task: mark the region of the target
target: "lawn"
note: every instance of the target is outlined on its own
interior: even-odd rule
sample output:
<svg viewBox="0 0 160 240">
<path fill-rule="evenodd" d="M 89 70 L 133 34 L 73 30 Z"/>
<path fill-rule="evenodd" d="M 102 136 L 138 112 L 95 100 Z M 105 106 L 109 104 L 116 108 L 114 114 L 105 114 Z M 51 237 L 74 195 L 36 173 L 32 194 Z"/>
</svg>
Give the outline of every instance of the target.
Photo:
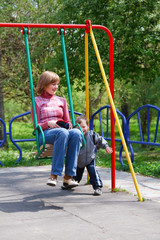
<svg viewBox="0 0 160 240">
<path fill-rule="evenodd" d="M 21 147 L 22 151 L 22 158 L 19 163 L 15 164 L 19 156 L 19 152 L 10 140 L 8 135 L 7 137 L 8 147 L 0 147 L 0 160 L 4 165 L 4 167 L 27 166 L 35 166 L 46 165 L 51 164 L 51 159 L 35 159 L 34 154 L 36 150 L 36 142 L 16 142 Z M 160 147 L 143 146 L 136 144 L 131 144 L 134 150 L 135 158 L 133 163 L 134 171 L 143 175 L 148 176 L 152 176 L 160 178 Z M 33 130 L 32 123 L 30 118 L 23 119 L 23 121 L 17 120 L 13 123 L 13 130 L 12 135 L 13 139 L 31 139 L 35 137 L 32 134 Z M 106 167 L 111 167 L 111 156 L 106 154 L 104 150 L 101 149 L 97 151 L 97 157 L 96 162 L 97 166 Z M 124 164 L 122 167 L 119 160 L 119 155 L 120 143 L 116 141 L 116 149 L 115 153 L 116 161 L 115 165 L 117 170 L 126 171 L 130 171 L 128 165 L 124 152 L 123 154 L 123 160 Z M 138 130 L 136 126 L 136 121 L 131 130 L 133 137 L 133 141 L 138 134 Z M 99 130 L 98 122 L 95 126 L 96 131 L 100 131 Z M 119 138 L 117 127 L 116 129 L 116 138 Z M 152 128 L 154 128 L 153 123 Z M 110 142 L 109 143 L 110 146 Z"/>
</svg>

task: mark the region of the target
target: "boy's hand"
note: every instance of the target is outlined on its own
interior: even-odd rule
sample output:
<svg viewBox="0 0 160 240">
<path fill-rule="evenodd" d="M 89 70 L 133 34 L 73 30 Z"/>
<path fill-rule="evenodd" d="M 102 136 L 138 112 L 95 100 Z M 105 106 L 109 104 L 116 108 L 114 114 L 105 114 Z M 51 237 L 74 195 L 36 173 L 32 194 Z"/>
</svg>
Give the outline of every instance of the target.
<svg viewBox="0 0 160 240">
<path fill-rule="evenodd" d="M 107 146 L 106 149 L 105 149 L 107 154 L 111 154 L 113 151 L 111 147 Z"/>
</svg>

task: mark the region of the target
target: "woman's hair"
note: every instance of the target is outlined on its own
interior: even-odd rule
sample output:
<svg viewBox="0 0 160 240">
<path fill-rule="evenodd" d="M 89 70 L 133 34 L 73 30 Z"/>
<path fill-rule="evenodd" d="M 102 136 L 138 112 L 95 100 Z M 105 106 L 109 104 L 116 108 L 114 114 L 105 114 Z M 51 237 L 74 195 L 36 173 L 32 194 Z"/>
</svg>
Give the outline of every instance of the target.
<svg viewBox="0 0 160 240">
<path fill-rule="evenodd" d="M 77 117 L 75 121 L 76 123 L 81 124 L 82 120 L 85 120 L 87 125 L 88 125 L 89 122 L 88 121 L 87 117 L 83 115 L 81 115 Z"/>
<path fill-rule="evenodd" d="M 36 89 L 38 94 L 42 94 L 44 91 L 46 86 L 52 83 L 59 82 L 60 80 L 59 76 L 54 72 L 48 71 L 44 71 L 46 72 L 43 72 L 39 78 L 38 82 L 37 87 Z"/>
</svg>

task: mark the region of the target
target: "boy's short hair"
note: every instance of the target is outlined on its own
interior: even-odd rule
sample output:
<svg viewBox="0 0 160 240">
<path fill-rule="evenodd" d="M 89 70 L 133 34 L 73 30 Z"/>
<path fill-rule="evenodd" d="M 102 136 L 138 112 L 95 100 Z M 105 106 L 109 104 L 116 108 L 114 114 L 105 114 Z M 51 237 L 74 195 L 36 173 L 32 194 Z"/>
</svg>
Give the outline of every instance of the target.
<svg viewBox="0 0 160 240">
<path fill-rule="evenodd" d="M 86 116 L 82 115 L 78 116 L 75 120 L 76 123 L 81 124 L 82 120 L 85 120 L 87 125 L 89 124 L 89 122 Z"/>
<path fill-rule="evenodd" d="M 38 82 L 37 87 L 36 89 L 38 94 L 42 94 L 44 91 L 46 86 L 50 84 L 55 82 L 59 82 L 60 80 L 59 76 L 54 72 L 50 71 L 46 71 L 42 73 L 39 78 Z"/>
</svg>

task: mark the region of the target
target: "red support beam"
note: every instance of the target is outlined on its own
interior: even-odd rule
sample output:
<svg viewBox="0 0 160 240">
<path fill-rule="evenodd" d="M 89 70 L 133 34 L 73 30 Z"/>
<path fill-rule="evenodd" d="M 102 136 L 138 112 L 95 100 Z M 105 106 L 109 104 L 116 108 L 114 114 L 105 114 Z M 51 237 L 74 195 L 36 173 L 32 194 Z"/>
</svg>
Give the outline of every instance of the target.
<svg viewBox="0 0 160 240">
<path fill-rule="evenodd" d="M 76 28 L 85 29 L 87 32 L 88 30 L 88 25 L 86 20 L 86 24 L 44 24 L 24 23 L 0 23 L 0 27 L 12 27 L 10 28 L 17 27 L 22 29 L 23 30 L 25 28 L 57 28 L 58 30 L 61 28 L 68 29 L 66 28 L 73 29 L 78 29 Z M 106 32 L 109 38 L 109 48 L 110 68 L 110 90 L 112 95 L 113 101 L 114 99 L 114 57 L 113 42 L 113 38 L 111 32 L 106 27 L 99 25 L 92 25 L 92 29 L 98 29 L 102 30 Z M 114 115 L 111 109 L 111 146 L 113 150 L 113 152 L 111 156 L 111 170 L 112 188 L 112 192 L 115 187 L 115 130 Z"/>
</svg>

